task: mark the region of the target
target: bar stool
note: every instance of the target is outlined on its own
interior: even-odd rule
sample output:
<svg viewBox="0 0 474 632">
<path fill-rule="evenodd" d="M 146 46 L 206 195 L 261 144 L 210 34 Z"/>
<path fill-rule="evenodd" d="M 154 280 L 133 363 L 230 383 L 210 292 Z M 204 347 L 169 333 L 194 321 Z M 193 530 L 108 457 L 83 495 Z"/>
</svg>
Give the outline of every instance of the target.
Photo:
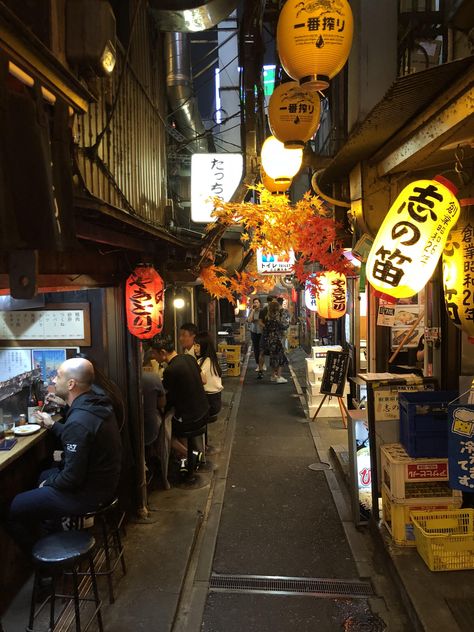
<svg viewBox="0 0 474 632">
<path fill-rule="evenodd" d="M 119 500 L 116 497 L 112 502 L 94 511 L 89 512 L 79 517 L 79 524 L 86 523 L 91 517 L 98 529 L 98 535 L 97 548 L 103 551 L 105 560 L 105 569 L 96 571 L 96 576 L 105 576 L 108 582 L 109 602 L 112 605 L 115 601 L 113 586 L 113 575 L 119 563 L 121 564 L 123 575 L 126 575 L 126 566 L 124 554 L 124 548 L 121 537 L 120 531 L 124 517 L 124 512 L 119 518 L 118 513 Z"/>
<path fill-rule="evenodd" d="M 57 622 L 55 615 L 56 598 L 67 599 L 68 603 L 64 606 L 60 617 L 71 601 L 74 605 L 75 631 L 81 632 L 80 603 L 90 601 L 95 602 L 95 608 L 83 630 L 88 628 L 94 617 L 96 617 L 99 631 L 103 632 L 103 626 L 101 612 L 101 605 L 97 585 L 93 554 L 95 539 L 88 533 L 84 531 L 69 531 L 56 533 L 43 538 L 36 543 L 32 550 L 33 560 L 36 567 L 31 601 L 29 622 L 25 632 L 33 632 L 35 619 L 48 602 L 50 606 L 49 630 L 53 631 Z M 93 598 L 79 596 L 78 576 L 84 573 L 79 573 L 80 563 L 88 560 L 89 572 L 84 574 L 90 576 Z M 52 577 L 52 591 L 36 611 L 36 599 L 40 584 L 40 577 Z M 72 594 L 60 594 L 56 592 L 57 579 L 62 576 L 70 576 L 72 580 Z"/>
</svg>

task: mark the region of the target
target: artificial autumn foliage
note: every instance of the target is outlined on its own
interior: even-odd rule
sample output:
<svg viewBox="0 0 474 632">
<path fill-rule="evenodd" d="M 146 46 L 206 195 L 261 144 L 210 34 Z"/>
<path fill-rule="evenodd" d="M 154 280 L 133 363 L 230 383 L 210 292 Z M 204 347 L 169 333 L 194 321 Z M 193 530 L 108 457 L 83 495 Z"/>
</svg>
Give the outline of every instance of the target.
<svg viewBox="0 0 474 632">
<path fill-rule="evenodd" d="M 258 192 L 259 202 L 225 203 L 215 198 L 213 215 L 221 225 L 228 226 L 239 224 L 245 229 L 241 238 L 252 251 L 262 248 L 265 252 L 277 254 L 294 250 L 298 257 L 293 270 L 298 281 L 303 284 L 307 280 L 313 285 L 315 294 L 320 290 L 316 275 L 309 268 L 309 264 L 319 264 L 322 272 L 330 270 L 346 274 L 350 266 L 343 254 L 343 250 L 338 241 L 338 226 L 321 200 L 308 192 L 293 205 L 285 195 L 272 195 L 261 185 L 257 185 L 254 189 Z M 244 273 L 230 278 L 222 268 L 211 266 L 200 270 L 200 275 L 207 292 L 217 298 L 226 298 L 235 304 L 234 296 L 248 294 L 250 288 L 257 291 L 258 277 L 252 274 Z M 207 230 L 216 226 L 212 223 Z"/>
</svg>

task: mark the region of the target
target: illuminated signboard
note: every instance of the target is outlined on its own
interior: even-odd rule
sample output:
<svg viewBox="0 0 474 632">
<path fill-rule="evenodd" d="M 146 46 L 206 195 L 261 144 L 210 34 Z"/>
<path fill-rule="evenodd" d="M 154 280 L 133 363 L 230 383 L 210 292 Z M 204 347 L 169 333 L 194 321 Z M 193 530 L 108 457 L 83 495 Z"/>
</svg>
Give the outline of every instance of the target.
<svg viewBox="0 0 474 632">
<path fill-rule="evenodd" d="M 281 253 L 277 254 L 265 252 L 261 249 L 257 249 L 257 271 L 261 274 L 287 274 L 293 271 L 293 267 L 295 262 L 295 256 L 293 251 L 291 250 L 287 253 Z"/>
<path fill-rule="evenodd" d="M 225 202 L 230 200 L 241 180 L 243 169 L 243 158 L 241 154 L 193 154 L 191 160 L 191 221 L 198 223 L 207 223 L 215 220 L 211 215 L 213 209 L 212 198 L 216 197 Z"/>
</svg>

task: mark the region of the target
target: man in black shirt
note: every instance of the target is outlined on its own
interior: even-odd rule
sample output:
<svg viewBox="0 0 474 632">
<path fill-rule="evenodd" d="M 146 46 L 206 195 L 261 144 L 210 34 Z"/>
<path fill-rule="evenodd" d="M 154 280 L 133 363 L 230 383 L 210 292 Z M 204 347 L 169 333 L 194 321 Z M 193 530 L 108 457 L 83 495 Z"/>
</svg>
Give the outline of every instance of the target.
<svg viewBox="0 0 474 632">
<path fill-rule="evenodd" d="M 94 370 L 91 362 L 82 358 L 71 358 L 60 365 L 55 379 L 56 395 L 64 400 L 69 406 L 63 423 L 55 422 L 48 413 L 35 413 L 40 423 L 51 431 L 62 443 L 64 457 L 61 466 L 41 473 L 39 488 L 18 494 L 13 500 L 9 515 L 10 531 L 26 550 L 34 541 L 31 526 L 46 520 L 59 523 L 63 516 L 78 516 L 96 509 L 113 499 L 118 485 L 121 468 L 121 440 L 111 401 L 107 396 L 93 392 Z"/>
<path fill-rule="evenodd" d="M 178 437 L 183 432 L 198 428 L 205 423 L 208 413 L 208 401 L 204 389 L 199 367 L 194 357 L 187 354 L 178 355 L 171 341 L 164 340 L 154 344 L 154 348 L 158 353 L 161 362 L 166 362 L 167 366 L 163 375 L 163 385 L 166 393 L 167 409 L 174 408 L 173 419 L 173 434 Z"/>
</svg>

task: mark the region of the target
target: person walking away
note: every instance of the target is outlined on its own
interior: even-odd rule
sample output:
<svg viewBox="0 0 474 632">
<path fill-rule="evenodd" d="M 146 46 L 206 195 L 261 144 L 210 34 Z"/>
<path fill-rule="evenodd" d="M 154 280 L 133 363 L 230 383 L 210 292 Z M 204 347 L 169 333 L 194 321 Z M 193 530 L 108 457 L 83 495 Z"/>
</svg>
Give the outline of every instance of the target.
<svg viewBox="0 0 474 632">
<path fill-rule="evenodd" d="M 283 338 L 285 329 L 285 325 L 281 322 L 279 302 L 275 301 L 270 304 L 264 330 L 264 334 L 266 338 L 270 360 L 270 365 L 272 372 L 271 381 L 277 383 L 285 383 L 288 381 L 281 375 L 283 366 L 288 363 L 283 346 Z"/>
<path fill-rule="evenodd" d="M 221 378 L 222 372 L 213 342 L 208 332 L 200 332 L 195 339 L 194 350 L 198 365 L 201 371 L 201 376 L 209 405 L 209 422 L 217 421 L 217 416 L 221 409 L 221 394 L 223 387 Z"/>
<path fill-rule="evenodd" d="M 186 323 L 181 326 L 179 332 L 179 342 L 182 348 L 184 354 L 190 355 L 194 357 L 194 341 L 196 336 L 198 332 L 197 326 L 192 323 Z"/>
<path fill-rule="evenodd" d="M 258 374 L 257 378 L 262 380 L 263 376 L 263 371 L 266 371 L 265 360 L 265 356 L 268 355 L 268 346 L 266 338 L 266 334 L 265 325 L 268 315 L 269 305 L 275 300 L 272 295 L 268 295 L 266 304 L 260 312 L 260 322 L 262 329 L 262 335 L 260 341 L 260 353 L 258 367 Z"/>
<path fill-rule="evenodd" d="M 71 358 L 61 364 L 54 380 L 57 396 L 64 400 L 69 406 L 63 423 L 55 422 L 48 413 L 36 411 L 35 416 L 38 421 L 61 441 L 64 454 L 63 461 L 59 466 L 42 473 L 39 478 L 39 487 L 19 494 L 13 499 L 8 516 L 8 529 L 24 551 L 29 553 L 38 536 L 38 531 L 42 522 L 48 521 L 50 530 L 61 530 L 61 518 L 68 516 L 79 516 L 98 509 L 112 500 L 116 493 L 121 469 L 121 443 L 118 425 L 110 399 L 106 396 L 93 392 L 94 370 L 90 361 L 82 358 Z"/>
<path fill-rule="evenodd" d="M 252 307 L 249 313 L 247 320 L 249 327 L 256 366 L 256 372 L 260 370 L 259 366 L 260 356 L 260 342 L 262 334 L 262 329 L 263 329 L 260 318 L 260 313 L 262 309 L 261 301 L 258 297 L 253 299 Z"/>
</svg>

